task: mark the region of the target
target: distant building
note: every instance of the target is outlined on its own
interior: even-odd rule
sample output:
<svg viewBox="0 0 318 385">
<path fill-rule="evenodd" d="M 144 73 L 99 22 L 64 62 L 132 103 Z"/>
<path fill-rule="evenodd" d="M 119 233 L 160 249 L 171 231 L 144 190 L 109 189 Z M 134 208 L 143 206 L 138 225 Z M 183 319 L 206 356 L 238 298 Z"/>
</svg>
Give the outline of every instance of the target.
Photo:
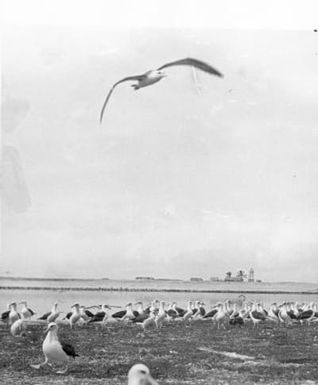
<svg viewBox="0 0 318 385">
<path fill-rule="evenodd" d="M 155 278 L 154 277 L 150 277 L 144 276 L 146 277 L 140 276 L 139 276 L 134 279 L 139 280 L 154 280 Z"/>
<path fill-rule="evenodd" d="M 254 274 L 254 270 L 252 266 L 249 271 L 248 280 L 248 282 L 255 282 Z"/>
<path fill-rule="evenodd" d="M 243 278 L 239 277 L 226 277 L 225 276 L 224 281 L 229 282 L 243 282 Z"/>
<path fill-rule="evenodd" d="M 247 280 L 247 275 L 244 270 L 240 269 L 237 270 L 236 278 L 240 278 L 240 282 L 241 281 Z"/>
<path fill-rule="evenodd" d="M 229 282 L 255 282 L 254 274 L 254 270 L 251 266 L 248 273 L 244 270 L 242 269 L 238 269 L 235 276 L 232 275 L 232 272 L 227 272 L 225 277 L 224 280 L 224 281 Z"/>
<path fill-rule="evenodd" d="M 219 277 L 210 277 L 210 279 L 208 280 L 213 281 L 219 281 L 220 280 Z"/>
<path fill-rule="evenodd" d="M 203 278 L 199 277 L 192 277 L 191 276 L 190 281 L 195 282 L 202 282 L 203 280 Z"/>
<path fill-rule="evenodd" d="M 232 272 L 227 272 L 226 275 L 225 280 L 231 280 L 232 274 Z"/>
<path fill-rule="evenodd" d="M 232 272 L 227 272 L 225 277 L 224 280 L 224 281 L 229 282 L 243 282 L 243 277 L 242 275 L 238 275 L 234 277 L 232 276 Z"/>
</svg>

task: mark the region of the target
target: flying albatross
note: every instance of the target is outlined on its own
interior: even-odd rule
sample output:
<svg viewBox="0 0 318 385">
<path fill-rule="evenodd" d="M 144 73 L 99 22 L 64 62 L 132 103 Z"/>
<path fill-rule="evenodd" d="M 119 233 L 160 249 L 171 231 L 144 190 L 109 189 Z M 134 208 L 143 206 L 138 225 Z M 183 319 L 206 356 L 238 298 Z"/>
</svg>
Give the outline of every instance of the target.
<svg viewBox="0 0 318 385">
<path fill-rule="evenodd" d="M 116 86 L 126 81 L 137 81 L 137 83 L 131 86 L 136 90 L 143 87 L 151 85 L 159 81 L 166 76 L 165 72 L 161 70 L 170 67 L 175 66 L 186 65 L 194 67 L 199 69 L 210 74 L 222 77 L 224 76 L 217 70 L 208 64 L 202 61 L 192 58 L 185 58 L 167 63 L 155 70 L 150 70 L 145 73 L 140 75 L 130 76 L 124 78 L 115 83 L 110 90 L 103 105 L 100 115 L 100 123 L 102 122 L 104 111 L 111 95 Z"/>
</svg>

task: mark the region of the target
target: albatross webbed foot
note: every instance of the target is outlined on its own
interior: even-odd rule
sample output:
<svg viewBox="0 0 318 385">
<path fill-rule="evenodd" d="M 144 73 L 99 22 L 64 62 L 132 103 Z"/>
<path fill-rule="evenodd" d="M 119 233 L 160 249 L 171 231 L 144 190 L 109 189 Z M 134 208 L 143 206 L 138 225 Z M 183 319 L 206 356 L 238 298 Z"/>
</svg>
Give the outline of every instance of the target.
<svg viewBox="0 0 318 385">
<path fill-rule="evenodd" d="M 42 362 L 44 363 L 36 364 L 30 364 L 30 368 L 31 367 L 38 370 L 42 367 L 46 365 L 48 363 L 46 362 Z"/>
<path fill-rule="evenodd" d="M 56 373 L 59 374 L 65 374 L 68 370 L 68 365 L 65 369 L 57 371 Z"/>
</svg>

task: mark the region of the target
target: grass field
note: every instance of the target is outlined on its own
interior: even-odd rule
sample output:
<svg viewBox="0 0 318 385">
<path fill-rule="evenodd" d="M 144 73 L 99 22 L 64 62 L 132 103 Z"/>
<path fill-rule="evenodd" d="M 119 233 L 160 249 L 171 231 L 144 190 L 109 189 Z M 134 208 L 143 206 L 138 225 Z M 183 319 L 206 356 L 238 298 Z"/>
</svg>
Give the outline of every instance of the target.
<svg viewBox="0 0 318 385">
<path fill-rule="evenodd" d="M 196 321 L 187 326 L 180 323 L 166 323 L 162 329 L 153 329 L 144 334 L 138 325 L 126 325 L 114 324 L 105 326 L 94 324 L 79 326 L 72 330 L 66 325 L 60 325 L 59 332 L 60 338 L 73 344 L 79 356 L 71 362 L 69 372 L 60 376 L 47 367 L 37 370 L 31 368 L 29 364 L 43 362 L 42 346 L 44 325 L 29 325 L 27 335 L 19 338 L 12 337 L 6 325 L 0 325 L 0 383 L 20 385 L 73 384 L 127 384 L 127 372 L 134 363 L 143 362 L 149 367 L 154 378 L 161 384 L 297 384 L 318 384 L 318 325 L 301 326 L 295 325 L 287 327 L 269 324 L 263 325 L 254 330 L 251 324 L 246 324 L 242 327 L 230 327 L 226 330 L 217 330 L 210 321 Z"/>
</svg>

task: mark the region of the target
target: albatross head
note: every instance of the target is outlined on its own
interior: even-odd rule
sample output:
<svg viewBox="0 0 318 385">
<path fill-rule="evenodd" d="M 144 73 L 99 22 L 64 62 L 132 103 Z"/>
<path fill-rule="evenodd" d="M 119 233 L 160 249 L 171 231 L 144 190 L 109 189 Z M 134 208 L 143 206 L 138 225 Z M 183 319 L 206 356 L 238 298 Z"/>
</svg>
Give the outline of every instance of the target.
<svg viewBox="0 0 318 385">
<path fill-rule="evenodd" d="M 53 330 L 57 331 L 58 327 L 56 323 L 55 322 L 51 322 L 51 324 L 50 322 L 44 332 L 47 333 L 45 332 L 51 331 L 55 331 Z"/>
<path fill-rule="evenodd" d="M 128 374 L 128 385 L 158 385 L 158 383 L 153 379 L 147 366 L 143 364 L 137 364 L 133 366 L 132 366 Z"/>
<path fill-rule="evenodd" d="M 160 70 L 151 70 L 147 72 L 148 79 L 149 78 L 156 78 L 161 79 L 165 77 L 167 77 L 167 76 L 164 71 Z"/>
<path fill-rule="evenodd" d="M 158 75 L 159 76 L 163 78 L 163 77 L 167 77 L 166 73 L 164 71 L 160 70 L 156 70 L 156 71 Z"/>
</svg>

